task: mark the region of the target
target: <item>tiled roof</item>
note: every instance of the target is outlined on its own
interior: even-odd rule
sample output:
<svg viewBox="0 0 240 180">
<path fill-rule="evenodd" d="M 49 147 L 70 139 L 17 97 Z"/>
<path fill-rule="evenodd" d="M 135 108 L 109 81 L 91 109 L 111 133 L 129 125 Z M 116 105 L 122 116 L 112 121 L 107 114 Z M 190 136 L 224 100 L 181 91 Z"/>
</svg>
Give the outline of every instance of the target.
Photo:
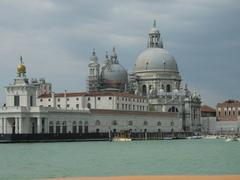
<svg viewBox="0 0 240 180">
<path fill-rule="evenodd" d="M 147 111 L 149 112 L 143 111 L 127 111 L 113 110 L 97 109 L 90 109 L 91 113 L 96 114 L 108 114 L 125 115 L 138 115 L 155 116 L 159 116 L 159 117 L 161 116 L 176 117 L 178 116 L 178 113 L 172 112 L 151 112 Z"/>
<path fill-rule="evenodd" d="M 201 112 L 214 112 L 215 114 L 216 110 L 215 109 L 209 106 L 205 105 L 204 105 L 202 106 L 201 107 Z"/>
<path fill-rule="evenodd" d="M 222 103 L 218 103 L 217 106 L 218 107 L 232 106 L 240 106 L 240 101 L 236 100 L 233 100 L 229 99 L 231 100 L 226 100 L 226 101 Z"/>
<path fill-rule="evenodd" d="M 54 96 L 57 97 L 64 97 L 66 94 L 66 97 L 71 97 L 88 96 L 116 96 L 137 98 L 145 99 L 144 97 L 135 95 L 136 94 L 132 94 L 125 92 L 89 92 L 91 93 L 85 92 L 73 92 L 69 93 L 54 93 Z M 38 97 L 40 98 L 49 98 L 53 95 L 51 94 L 43 94 Z"/>
</svg>

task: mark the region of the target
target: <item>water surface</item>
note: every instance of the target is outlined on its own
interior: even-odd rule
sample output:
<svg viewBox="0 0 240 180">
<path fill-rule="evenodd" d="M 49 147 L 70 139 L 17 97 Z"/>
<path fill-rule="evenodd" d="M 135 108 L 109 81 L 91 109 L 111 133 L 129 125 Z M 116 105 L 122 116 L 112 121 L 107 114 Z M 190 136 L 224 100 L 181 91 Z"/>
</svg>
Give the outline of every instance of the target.
<svg viewBox="0 0 240 180">
<path fill-rule="evenodd" d="M 217 175 L 240 174 L 240 142 L 226 142 L 222 140 L 166 140 L 164 141 L 144 141 L 122 142 L 78 142 L 56 143 L 35 143 L 13 144 L 0 144 L 0 179 L 31 179 L 57 177 L 84 176 L 101 176 L 134 175 Z"/>
</svg>

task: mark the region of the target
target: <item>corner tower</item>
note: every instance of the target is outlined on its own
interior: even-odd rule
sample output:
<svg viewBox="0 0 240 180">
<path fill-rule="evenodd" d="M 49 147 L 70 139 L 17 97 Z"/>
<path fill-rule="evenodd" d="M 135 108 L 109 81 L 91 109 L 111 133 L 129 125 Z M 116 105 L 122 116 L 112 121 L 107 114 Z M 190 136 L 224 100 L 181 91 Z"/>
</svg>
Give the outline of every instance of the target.
<svg viewBox="0 0 240 180">
<path fill-rule="evenodd" d="M 19 107 L 19 106 L 23 107 L 27 107 L 36 106 L 36 92 L 37 88 L 33 85 L 29 84 L 29 81 L 26 75 L 26 66 L 24 65 L 22 56 L 20 56 L 20 63 L 17 67 L 17 76 L 14 80 L 13 84 L 8 85 L 10 86 L 5 87 L 6 93 L 6 106 L 9 107 Z"/>
</svg>

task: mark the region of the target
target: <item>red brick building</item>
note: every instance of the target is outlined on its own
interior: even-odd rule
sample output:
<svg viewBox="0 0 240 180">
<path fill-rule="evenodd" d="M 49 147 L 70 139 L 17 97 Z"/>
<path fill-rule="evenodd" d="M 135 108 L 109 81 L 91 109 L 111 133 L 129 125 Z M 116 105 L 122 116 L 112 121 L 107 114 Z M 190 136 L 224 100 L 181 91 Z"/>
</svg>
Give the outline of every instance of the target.
<svg viewBox="0 0 240 180">
<path fill-rule="evenodd" d="M 217 121 L 235 121 L 240 120 L 240 101 L 236 100 L 228 100 L 222 103 L 218 103 L 217 106 Z"/>
</svg>

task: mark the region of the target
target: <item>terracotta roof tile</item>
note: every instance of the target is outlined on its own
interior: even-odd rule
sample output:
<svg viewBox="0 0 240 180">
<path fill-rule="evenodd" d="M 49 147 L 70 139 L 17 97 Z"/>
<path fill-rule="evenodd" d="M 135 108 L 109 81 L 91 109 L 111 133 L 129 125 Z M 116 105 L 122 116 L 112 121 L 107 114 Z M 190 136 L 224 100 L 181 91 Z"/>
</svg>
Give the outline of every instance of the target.
<svg viewBox="0 0 240 180">
<path fill-rule="evenodd" d="M 214 112 L 215 114 L 216 111 L 217 110 L 209 106 L 205 105 L 204 105 L 202 106 L 201 107 L 201 112 Z"/>
<path fill-rule="evenodd" d="M 143 111 L 127 111 L 113 110 L 97 109 L 91 109 L 90 111 L 94 114 L 108 114 L 125 115 L 138 115 L 155 116 L 164 116 L 173 117 L 177 117 L 177 113 L 173 112 L 151 112 L 147 111 L 149 112 Z"/>
<path fill-rule="evenodd" d="M 64 97 L 65 95 L 66 94 L 66 97 L 70 97 L 87 96 L 110 96 L 127 97 L 138 98 L 145 99 L 145 98 L 141 96 L 137 96 L 137 95 L 124 92 L 89 92 L 91 93 L 85 92 L 72 92 L 68 93 L 56 93 L 54 95 L 56 97 Z M 49 98 L 53 95 L 52 94 L 43 94 L 38 97 L 40 98 Z"/>
</svg>

